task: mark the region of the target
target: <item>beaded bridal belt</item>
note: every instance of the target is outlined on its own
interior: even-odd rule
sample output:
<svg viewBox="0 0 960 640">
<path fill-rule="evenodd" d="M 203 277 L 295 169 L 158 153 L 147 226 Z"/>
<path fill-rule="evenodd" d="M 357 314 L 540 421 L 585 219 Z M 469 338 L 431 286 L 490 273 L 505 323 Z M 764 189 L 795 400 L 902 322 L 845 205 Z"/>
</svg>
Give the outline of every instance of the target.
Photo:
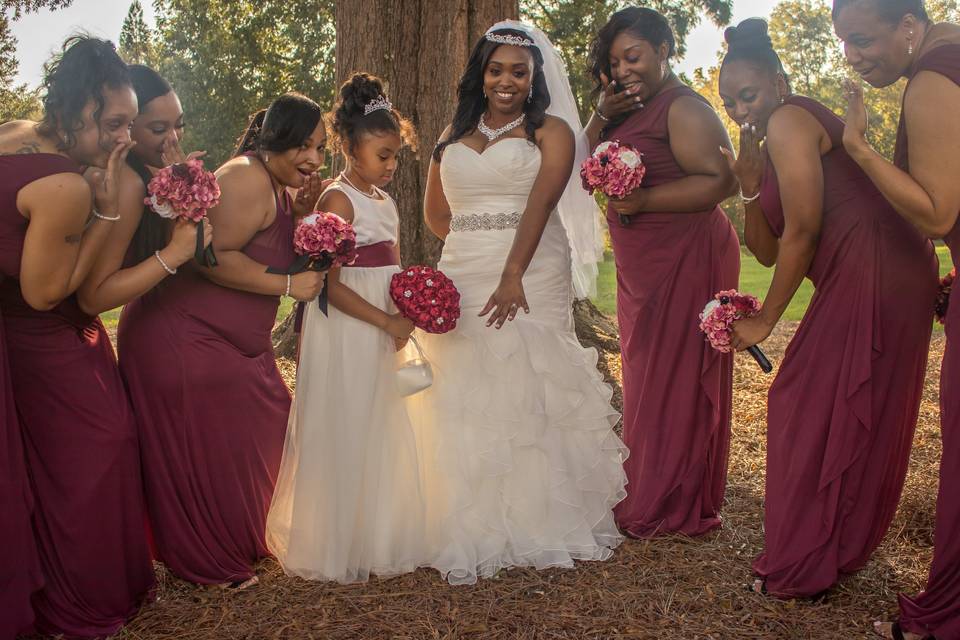
<svg viewBox="0 0 960 640">
<path fill-rule="evenodd" d="M 485 214 L 452 215 L 450 226 L 451 231 L 455 232 L 499 230 L 515 229 L 518 225 L 522 215 L 519 211 L 509 213 Z"/>
</svg>

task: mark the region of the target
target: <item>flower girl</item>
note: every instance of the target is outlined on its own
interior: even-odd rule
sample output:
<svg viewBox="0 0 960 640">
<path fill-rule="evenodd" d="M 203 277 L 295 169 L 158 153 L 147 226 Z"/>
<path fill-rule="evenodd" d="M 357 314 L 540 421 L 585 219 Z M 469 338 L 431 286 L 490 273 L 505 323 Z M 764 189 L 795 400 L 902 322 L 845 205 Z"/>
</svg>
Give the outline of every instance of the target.
<svg viewBox="0 0 960 640">
<path fill-rule="evenodd" d="M 380 189 L 392 180 L 401 147 L 415 142 L 411 124 L 392 107 L 378 78 L 359 72 L 341 86 L 337 103 L 326 119 L 333 143 L 343 154 L 346 168 L 322 195 L 316 208 L 337 214 L 354 225 L 359 256 L 352 266 L 332 269 L 328 276 L 329 307 L 326 315 L 316 303 L 306 305 L 295 398 L 290 417 L 280 474 L 267 521 L 268 545 L 289 575 L 346 583 L 367 580 L 372 573 L 382 577 L 411 571 L 425 563 L 424 514 L 416 441 L 396 381 L 397 353 L 408 341 L 414 325 L 397 313 L 389 295 L 390 278 L 399 270 L 398 213 L 393 199 Z"/>
</svg>

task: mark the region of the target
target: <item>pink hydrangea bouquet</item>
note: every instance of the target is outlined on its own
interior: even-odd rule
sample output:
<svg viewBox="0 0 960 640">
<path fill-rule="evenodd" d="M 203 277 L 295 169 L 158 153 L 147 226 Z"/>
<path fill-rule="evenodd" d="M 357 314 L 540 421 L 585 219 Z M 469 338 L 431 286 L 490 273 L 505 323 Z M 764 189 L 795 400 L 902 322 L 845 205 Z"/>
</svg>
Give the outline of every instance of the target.
<svg viewBox="0 0 960 640">
<path fill-rule="evenodd" d="M 204 247 L 203 236 L 203 223 L 208 210 L 219 204 L 220 188 L 213 173 L 205 170 L 200 159 L 190 159 L 185 162 L 172 164 L 158 171 L 152 178 L 147 186 L 148 197 L 144 199 L 144 204 L 150 206 L 155 213 L 163 218 L 172 219 L 184 218 L 197 223 L 197 241 L 195 259 L 201 264 L 208 267 L 217 266 L 217 261 L 211 245 Z"/>
<path fill-rule="evenodd" d="M 297 258 L 286 268 L 268 268 L 266 272 L 291 275 L 308 270 L 325 271 L 335 266 L 351 265 L 357 258 L 356 234 L 351 224 L 336 214 L 322 211 L 314 211 L 298 221 L 293 234 L 293 244 Z M 327 314 L 327 304 L 326 287 L 321 292 L 318 302 L 322 311 Z"/>
<path fill-rule="evenodd" d="M 947 314 L 952 286 L 956 277 L 956 267 L 940 279 L 935 306 L 935 318 L 940 324 L 944 324 Z"/>
<path fill-rule="evenodd" d="M 712 347 L 722 353 L 728 353 L 732 351 L 731 338 L 732 326 L 735 321 L 759 315 L 761 304 L 757 298 L 748 294 L 742 294 L 734 290 L 726 290 L 718 293 L 708 302 L 700 315 L 700 327 Z M 747 348 L 748 353 L 755 359 L 764 372 L 769 373 L 772 369 L 772 365 L 758 345 Z"/>
<path fill-rule="evenodd" d="M 622 198 L 628 195 L 640 186 L 645 175 L 646 168 L 642 161 L 642 154 L 629 144 L 613 141 L 606 141 L 597 146 L 592 155 L 582 162 L 580 170 L 583 187 L 592 194 L 599 190 L 608 197 Z M 630 216 L 620 215 L 620 223 L 626 225 L 630 223 Z"/>
<path fill-rule="evenodd" d="M 415 326 L 429 333 L 442 334 L 454 329 L 460 316 L 460 293 L 449 278 L 440 271 L 427 266 L 418 265 L 409 267 L 393 276 L 390 285 L 390 295 L 400 313 L 413 322 Z"/>
</svg>

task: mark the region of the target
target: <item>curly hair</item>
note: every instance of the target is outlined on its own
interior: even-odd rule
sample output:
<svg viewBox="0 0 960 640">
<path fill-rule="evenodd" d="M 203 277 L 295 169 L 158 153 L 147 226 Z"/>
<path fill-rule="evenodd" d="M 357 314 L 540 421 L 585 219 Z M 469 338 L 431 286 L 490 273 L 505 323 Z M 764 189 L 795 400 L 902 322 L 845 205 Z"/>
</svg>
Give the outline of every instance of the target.
<svg viewBox="0 0 960 640">
<path fill-rule="evenodd" d="M 364 114 L 365 106 L 370 102 L 387 96 L 384 84 L 379 78 L 370 74 L 359 72 L 352 75 L 339 89 L 337 102 L 325 118 L 331 137 L 331 147 L 335 150 L 342 150 L 345 141 L 354 149 L 364 134 L 389 132 L 398 134 L 405 145 L 416 151 L 417 137 L 413 124 L 395 109 L 380 109 Z"/>
<path fill-rule="evenodd" d="M 63 131 L 63 138 L 58 140 L 58 148 L 63 151 L 68 150 L 76 145 L 77 139 L 76 133 L 82 129 L 83 110 L 92 99 L 95 105 L 93 120 L 98 121 L 105 105 L 104 88 L 116 89 L 132 85 L 128 67 L 119 56 L 111 42 L 86 35 L 75 35 L 66 40 L 60 53 L 44 66 L 43 86 L 45 93 L 43 100 L 43 116 L 37 129 L 41 135 L 60 138 L 58 130 Z"/>
</svg>

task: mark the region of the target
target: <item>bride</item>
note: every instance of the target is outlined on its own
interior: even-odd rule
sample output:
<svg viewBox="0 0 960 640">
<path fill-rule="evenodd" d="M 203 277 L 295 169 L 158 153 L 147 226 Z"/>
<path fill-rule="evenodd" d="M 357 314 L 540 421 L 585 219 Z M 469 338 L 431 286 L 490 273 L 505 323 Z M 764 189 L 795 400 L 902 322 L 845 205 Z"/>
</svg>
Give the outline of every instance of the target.
<svg viewBox="0 0 960 640">
<path fill-rule="evenodd" d="M 611 508 L 624 497 L 626 448 L 613 430 L 620 416 L 609 404 L 612 393 L 596 369 L 597 351 L 581 347 L 574 333 L 572 306 L 574 295 L 586 296 L 594 282 L 601 248 L 596 206 L 571 175 L 575 162 L 586 155 L 586 142 L 574 138 L 581 128 L 560 56 L 541 32 L 514 20 L 495 24 L 475 47 L 459 85 L 456 115 L 434 151 L 425 194 L 425 219 L 432 232 L 446 240 L 439 268 L 454 281 L 461 294 L 462 314 L 457 329 L 444 335 L 417 335 L 435 371 L 435 386 L 410 400 L 411 418 L 420 439 L 431 563 L 452 584 L 469 584 L 509 567 L 571 567 L 574 560 L 605 560 L 621 541 Z"/>
</svg>

